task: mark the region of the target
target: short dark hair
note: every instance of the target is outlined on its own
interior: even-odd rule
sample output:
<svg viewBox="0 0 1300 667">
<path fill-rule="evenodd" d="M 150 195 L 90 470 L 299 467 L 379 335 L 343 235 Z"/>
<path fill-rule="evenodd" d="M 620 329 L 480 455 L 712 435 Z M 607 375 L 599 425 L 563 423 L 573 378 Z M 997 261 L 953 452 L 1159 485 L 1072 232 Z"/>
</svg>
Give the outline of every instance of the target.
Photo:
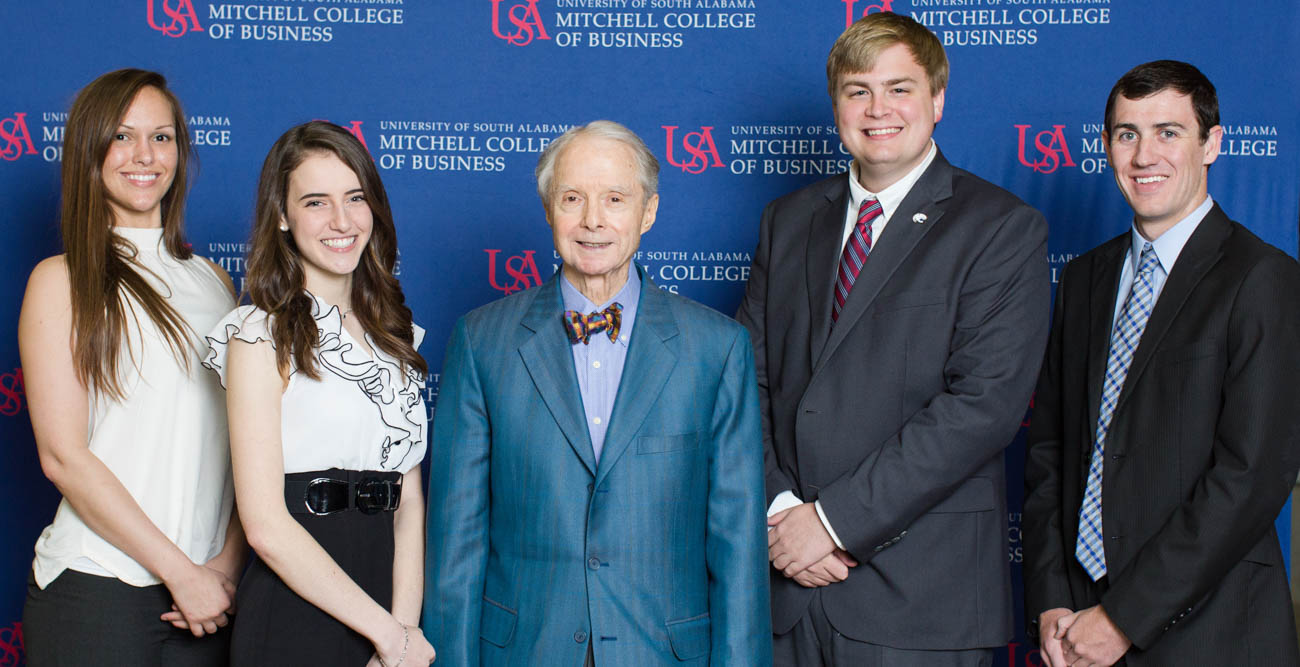
<svg viewBox="0 0 1300 667">
<path fill-rule="evenodd" d="M 1111 90 L 1105 109 L 1105 128 L 1108 133 L 1112 131 L 1113 114 L 1116 101 L 1119 96 L 1132 100 L 1142 99 L 1170 88 L 1182 95 L 1190 95 L 1192 104 L 1199 126 L 1199 133 L 1202 144 L 1208 139 L 1210 129 L 1220 123 L 1218 99 L 1215 87 L 1201 71 L 1189 63 L 1171 60 L 1158 60 L 1139 65 L 1130 70 L 1119 79 Z"/>
</svg>

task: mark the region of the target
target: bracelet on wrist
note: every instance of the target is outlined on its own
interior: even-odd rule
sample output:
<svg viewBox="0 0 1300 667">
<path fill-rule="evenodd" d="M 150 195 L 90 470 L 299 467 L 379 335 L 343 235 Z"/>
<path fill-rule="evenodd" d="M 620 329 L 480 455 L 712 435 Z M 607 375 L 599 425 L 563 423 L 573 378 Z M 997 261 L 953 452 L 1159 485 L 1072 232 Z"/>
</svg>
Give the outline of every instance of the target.
<svg viewBox="0 0 1300 667">
<path fill-rule="evenodd" d="M 376 655 L 382 667 L 400 667 L 404 661 L 408 651 L 410 638 L 408 626 L 399 622 L 399 625 L 402 627 L 404 635 L 403 647 L 398 661 L 392 665 L 388 665 L 384 659 L 376 653 Z"/>
</svg>

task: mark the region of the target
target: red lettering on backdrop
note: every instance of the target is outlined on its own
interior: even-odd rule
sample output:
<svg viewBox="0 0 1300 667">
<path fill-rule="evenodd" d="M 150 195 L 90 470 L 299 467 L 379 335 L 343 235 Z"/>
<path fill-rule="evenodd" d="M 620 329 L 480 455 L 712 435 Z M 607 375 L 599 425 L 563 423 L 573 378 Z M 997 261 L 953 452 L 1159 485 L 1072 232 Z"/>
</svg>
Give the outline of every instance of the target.
<svg viewBox="0 0 1300 667">
<path fill-rule="evenodd" d="M 189 31 L 200 32 L 205 31 L 199 22 L 191 0 L 175 0 L 174 7 L 171 0 L 146 0 L 147 6 L 147 23 L 153 29 L 174 38 L 179 38 Z M 161 25 L 156 21 L 155 6 L 155 1 L 161 6 L 162 12 L 169 20 L 165 25 Z"/>
<path fill-rule="evenodd" d="M 892 0 L 881 0 L 878 2 L 866 5 L 862 10 L 860 14 L 855 14 L 855 6 L 859 0 L 841 0 L 845 4 L 846 18 L 845 28 L 849 27 L 856 20 L 873 12 L 892 11 Z"/>
<path fill-rule="evenodd" d="M 1053 125 L 1053 130 L 1044 130 L 1037 133 L 1034 138 L 1034 146 L 1042 158 L 1031 162 L 1025 154 L 1026 142 L 1026 131 L 1031 125 L 1015 125 L 1018 131 L 1018 156 L 1021 164 L 1031 168 L 1036 172 L 1045 174 L 1052 173 L 1062 166 L 1071 167 L 1076 166 L 1068 150 L 1068 146 L 1063 132 L 1065 125 Z"/>
<path fill-rule="evenodd" d="M 16 622 L 12 626 L 0 628 L 0 667 L 16 667 L 24 662 L 25 656 L 23 648 L 22 631 L 22 622 Z"/>
<path fill-rule="evenodd" d="M 0 120 L 0 140 L 4 145 L 0 149 L 0 158 L 9 161 L 17 160 L 23 154 L 36 154 L 25 119 L 26 112 L 17 112 L 13 117 Z"/>
<path fill-rule="evenodd" d="M 711 133 L 713 126 L 702 126 L 700 131 L 694 132 L 689 132 L 682 136 L 681 145 L 691 156 L 690 161 L 679 161 L 674 155 L 674 135 L 679 126 L 661 126 L 666 132 L 666 158 L 669 164 L 680 168 L 685 172 L 693 174 L 702 173 L 707 168 L 724 166 L 719 156 L 717 148 Z M 712 164 L 708 163 L 711 156 Z"/>
<path fill-rule="evenodd" d="M 505 271 L 514 281 L 504 286 L 497 281 L 497 256 L 501 249 L 484 249 L 489 257 L 489 284 L 495 289 L 507 295 L 540 284 L 540 274 L 534 258 L 535 250 L 525 250 L 521 255 L 509 256 L 504 262 Z"/>
<path fill-rule="evenodd" d="M 369 151 L 367 143 L 361 128 L 363 121 L 354 121 L 351 121 L 350 127 L 346 128 L 350 133 L 354 135 L 361 144 Z"/>
<path fill-rule="evenodd" d="M 492 32 L 498 38 L 504 40 L 515 46 L 523 46 L 529 44 L 534 38 L 550 40 L 536 5 L 537 0 L 525 0 L 526 4 L 514 4 L 507 11 L 507 18 L 515 27 L 514 32 L 505 35 L 501 32 L 499 10 L 502 0 L 492 0 Z"/>
<path fill-rule="evenodd" d="M 1038 648 L 1030 646 L 1025 647 L 1029 649 L 1023 653 L 1023 661 L 1017 662 L 1019 656 L 1018 651 L 1021 645 L 1017 642 L 1010 642 L 1007 646 L 1008 660 L 1007 667 L 1045 667 L 1047 663 L 1044 661 Z"/>
<path fill-rule="evenodd" d="M 18 414 L 25 405 L 25 387 L 21 368 L 15 368 L 13 372 L 0 374 L 0 415 L 11 416 Z"/>
</svg>

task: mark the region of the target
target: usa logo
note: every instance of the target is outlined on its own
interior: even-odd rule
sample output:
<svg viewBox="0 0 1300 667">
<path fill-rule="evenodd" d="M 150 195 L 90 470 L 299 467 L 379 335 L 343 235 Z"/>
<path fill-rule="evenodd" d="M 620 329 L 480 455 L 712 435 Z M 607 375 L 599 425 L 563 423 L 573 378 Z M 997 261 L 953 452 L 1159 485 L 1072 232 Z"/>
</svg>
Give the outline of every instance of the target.
<svg viewBox="0 0 1300 667">
<path fill-rule="evenodd" d="M 11 416 L 17 415 L 23 409 L 25 402 L 25 387 L 21 368 L 15 368 L 13 372 L 0 374 L 0 415 Z"/>
<path fill-rule="evenodd" d="M 524 46 L 536 39 L 549 40 L 545 25 L 537 8 L 537 0 L 526 0 L 518 4 L 511 5 L 506 12 L 506 17 L 513 27 L 511 32 L 503 33 L 501 27 L 500 7 L 503 0 L 492 0 L 492 19 L 491 23 L 494 36 L 516 46 Z"/>
<path fill-rule="evenodd" d="M 24 651 L 21 621 L 8 627 L 0 628 L 0 667 L 16 667 L 24 663 Z"/>
<path fill-rule="evenodd" d="M 368 145 L 362 129 L 363 121 L 356 121 L 354 120 L 345 128 L 369 151 Z"/>
<path fill-rule="evenodd" d="M 681 149 L 691 156 L 689 160 L 679 157 L 680 151 L 675 154 L 676 139 L 674 135 L 679 126 L 660 126 L 666 131 L 666 156 L 668 163 L 687 173 L 699 174 L 710 168 L 723 167 L 712 133 L 713 126 L 701 126 L 700 130 L 683 134 L 680 141 Z"/>
<path fill-rule="evenodd" d="M 336 123 L 336 124 L 349 132 L 369 151 L 368 145 L 362 129 L 363 121 L 352 120 L 350 124 Z M 316 118 L 316 120 L 327 122 L 333 122 L 328 119 Z"/>
<path fill-rule="evenodd" d="M 859 7 L 860 0 L 840 0 L 845 6 L 845 28 L 849 27 L 858 19 L 874 12 L 885 12 L 892 11 L 892 4 L 893 0 L 879 0 L 865 4 Z"/>
<path fill-rule="evenodd" d="M 32 155 L 37 154 L 34 148 L 25 118 L 26 112 L 18 112 L 11 118 L 0 119 L 0 157 L 7 161 L 14 161 L 23 155 Z"/>
<path fill-rule="evenodd" d="M 1071 155 L 1063 132 L 1065 125 L 1053 125 L 1051 130 L 1042 130 L 1034 135 L 1033 146 L 1037 153 L 1032 161 L 1026 154 L 1026 144 L 1027 132 L 1031 125 L 1015 125 L 1018 131 L 1018 157 L 1021 164 L 1039 173 L 1047 174 L 1055 172 L 1060 167 L 1072 167 L 1077 166 Z"/>
<path fill-rule="evenodd" d="M 147 22 L 151 28 L 173 38 L 178 38 L 190 32 L 203 32 L 204 28 L 199 22 L 198 17 L 191 0 L 146 0 Z M 155 10 L 156 3 L 166 18 L 165 23 L 160 23 Z"/>
<path fill-rule="evenodd" d="M 488 271 L 489 283 L 493 288 L 507 295 L 541 284 L 540 274 L 535 259 L 535 250 L 524 250 L 521 255 L 508 256 L 503 263 L 505 272 L 509 277 L 509 282 L 503 283 L 498 281 L 497 260 L 500 249 L 484 249 L 488 256 L 489 267 Z"/>
</svg>

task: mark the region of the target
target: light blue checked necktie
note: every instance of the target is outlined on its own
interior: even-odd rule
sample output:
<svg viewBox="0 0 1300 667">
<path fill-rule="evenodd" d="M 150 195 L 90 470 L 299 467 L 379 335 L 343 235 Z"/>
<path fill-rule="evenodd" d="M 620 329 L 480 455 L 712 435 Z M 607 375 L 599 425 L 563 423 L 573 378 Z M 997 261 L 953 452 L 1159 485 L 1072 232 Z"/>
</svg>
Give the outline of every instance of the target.
<svg viewBox="0 0 1300 667">
<path fill-rule="evenodd" d="M 1162 270 L 1153 246 L 1148 242 L 1142 246 L 1138 271 L 1128 298 L 1112 333 L 1095 437 L 1083 501 L 1079 513 L 1079 527 L 1075 555 L 1094 582 L 1107 574 L 1102 527 L 1102 479 L 1105 439 L 1134 354 L 1156 301 L 1154 273 Z"/>
</svg>

